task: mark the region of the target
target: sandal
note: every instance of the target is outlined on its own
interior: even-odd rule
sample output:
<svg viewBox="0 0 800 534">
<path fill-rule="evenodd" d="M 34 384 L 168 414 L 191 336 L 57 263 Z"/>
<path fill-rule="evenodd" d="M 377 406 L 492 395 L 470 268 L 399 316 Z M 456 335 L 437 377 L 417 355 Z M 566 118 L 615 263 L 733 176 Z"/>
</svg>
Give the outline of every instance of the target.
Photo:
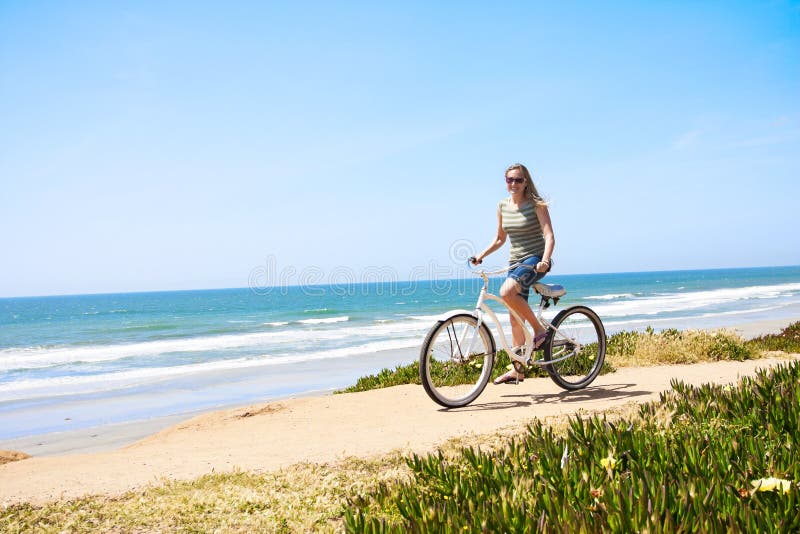
<svg viewBox="0 0 800 534">
<path fill-rule="evenodd" d="M 533 345 L 533 350 L 535 351 L 539 349 L 543 344 L 548 334 L 548 333 L 547 329 L 545 331 L 535 336 L 532 341 Z"/>
<path fill-rule="evenodd" d="M 524 381 L 524 377 L 519 377 L 516 372 L 516 371 L 512 369 L 494 380 L 492 384 L 498 385 L 503 384 L 507 384 L 511 383 L 516 384 L 520 383 Z"/>
</svg>

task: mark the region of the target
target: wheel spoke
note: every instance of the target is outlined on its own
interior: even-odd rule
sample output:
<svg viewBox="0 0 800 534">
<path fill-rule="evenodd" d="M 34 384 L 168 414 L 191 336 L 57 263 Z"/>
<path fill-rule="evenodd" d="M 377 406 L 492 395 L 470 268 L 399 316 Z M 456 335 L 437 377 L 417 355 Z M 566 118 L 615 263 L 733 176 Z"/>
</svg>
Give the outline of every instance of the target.
<svg viewBox="0 0 800 534">
<path fill-rule="evenodd" d="M 551 377 L 557 384 L 566 389 L 579 389 L 585 387 L 595 379 L 603 364 L 605 352 L 605 334 L 601 321 L 593 311 L 586 307 L 576 306 L 563 311 L 552 321 L 557 330 L 551 338 L 545 352 L 545 360 L 553 362 L 545 367 Z"/>
<path fill-rule="evenodd" d="M 454 407 L 466 405 L 480 394 L 489 378 L 494 359 L 494 341 L 484 324 L 479 328 L 475 317 L 465 314 L 456 316 L 436 325 L 428 335 L 422 349 L 420 360 L 420 377 L 426 390 L 433 400 L 445 406 Z"/>
</svg>

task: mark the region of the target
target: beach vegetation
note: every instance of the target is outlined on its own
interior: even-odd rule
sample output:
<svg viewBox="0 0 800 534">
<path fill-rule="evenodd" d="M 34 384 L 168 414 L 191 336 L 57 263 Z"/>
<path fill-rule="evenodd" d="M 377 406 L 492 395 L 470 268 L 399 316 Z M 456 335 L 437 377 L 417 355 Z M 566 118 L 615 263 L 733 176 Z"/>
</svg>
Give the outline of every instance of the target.
<svg viewBox="0 0 800 534">
<path fill-rule="evenodd" d="M 525 435 L 509 440 L 504 449 L 491 451 L 470 447 L 462 449 L 460 456 L 447 458 L 438 453 L 411 456 L 407 462 L 412 474 L 408 481 L 381 486 L 372 496 L 351 496 L 344 518 L 348 532 L 533 532 L 554 530 L 572 532 L 607 530 L 620 532 L 703 531 L 796 532 L 800 527 L 800 466 L 796 453 L 800 438 L 800 363 L 792 362 L 744 379 L 735 387 L 711 385 L 696 387 L 674 381 L 672 391 L 662 394 L 660 401 L 642 405 L 634 417 L 613 421 L 599 414 L 588 418 L 572 417 L 567 431 L 560 435 L 539 421 L 532 424 Z"/>
<path fill-rule="evenodd" d="M 44 533 L 133 532 L 268 532 L 286 534 L 298 532 L 341 532 L 344 504 L 348 496 L 370 494 L 380 484 L 405 480 L 409 473 L 403 455 L 393 454 L 369 460 L 349 458 L 335 465 L 303 463 L 272 473 L 253 473 L 240 471 L 207 475 L 191 481 L 172 481 L 140 491 L 132 491 L 113 498 L 99 496 L 56 502 L 42 506 L 23 504 L 0 509 L 0 532 L 9 533 L 38 532 Z"/>
<path fill-rule="evenodd" d="M 768 347 L 791 347 L 791 340 L 796 338 L 798 346 L 794 352 L 800 352 L 800 322 L 786 329 L 787 335 L 773 336 L 761 341 L 748 342 L 732 331 L 678 330 L 673 328 L 657 331 L 650 327 L 642 331 L 623 331 L 610 335 L 607 340 L 606 360 L 599 374 L 612 372 L 619 367 L 682 364 L 724 360 L 739 361 L 758 358 L 763 350 L 782 350 Z M 355 392 L 407 384 L 420 384 L 418 360 L 410 364 L 397 366 L 393 369 L 386 368 L 377 373 L 359 378 L 355 384 L 335 393 Z M 511 369 L 511 361 L 505 351 L 499 350 L 496 355 L 491 379 Z M 474 382 L 480 373 L 480 367 L 464 366 L 460 377 L 464 383 Z M 534 365 L 525 370 L 525 378 L 547 376 L 545 369 Z M 454 376 L 451 371 L 447 378 L 452 380 Z M 435 366 L 431 371 L 436 374 Z"/>
<path fill-rule="evenodd" d="M 786 327 L 778 334 L 770 334 L 761 336 L 748 341 L 748 346 L 757 351 L 780 351 L 788 353 L 800 353 L 800 321 L 791 324 Z"/>
<path fill-rule="evenodd" d="M 726 330 L 687 330 L 681 331 L 673 328 L 657 331 L 648 327 L 644 332 L 632 331 L 622 331 L 608 337 L 606 358 L 616 367 L 682 364 L 724 360 L 741 361 L 759 357 L 759 352 L 734 332 Z"/>
<path fill-rule="evenodd" d="M 419 361 L 406 365 L 398 365 L 393 369 L 385 368 L 376 374 L 367 375 L 360 377 L 354 385 L 338 390 L 334 391 L 334 394 L 365 391 L 407 384 L 421 384 L 419 372 Z"/>
<path fill-rule="evenodd" d="M 358 379 L 356 384 L 337 391 L 334 393 L 348 393 L 395 386 L 406 384 L 421 384 L 419 372 L 419 361 L 410 364 L 397 366 L 393 369 L 386 368 L 373 375 L 367 375 Z M 441 365 L 432 365 L 430 371 L 435 382 L 444 383 L 445 378 L 449 384 L 464 383 L 474 383 L 481 373 L 482 365 L 464 365 L 459 367 L 457 373 L 453 373 L 453 368 L 444 369 Z M 494 379 L 512 368 L 511 359 L 503 349 L 496 353 L 494 365 L 490 379 Z M 524 373 L 526 378 L 535 377 L 546 377 L 547 373 L 542 366 L 535 365 L 527 368 Z M 601 373 L 609 372 L 613 370 L 608 363 L 604 363 Z"/>
</svg>

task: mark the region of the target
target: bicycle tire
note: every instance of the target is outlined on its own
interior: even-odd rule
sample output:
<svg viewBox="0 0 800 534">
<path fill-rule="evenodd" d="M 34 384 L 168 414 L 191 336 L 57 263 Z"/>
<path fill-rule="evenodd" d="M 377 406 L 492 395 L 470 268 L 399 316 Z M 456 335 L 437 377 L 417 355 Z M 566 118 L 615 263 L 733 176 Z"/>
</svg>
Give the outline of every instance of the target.
<svg viewBox="0 0 800 534">
<path fill-rule="evenodd" d="M 552 321 L 555 331 L 551 331 L 545 342 L 544 353 L 544 360 L 551 363 L 544 366 L 550 377 L 557 385 L 567 390 L 577 390 L 587 387 L 598 375 L 603 365 L 606 351 L 606 335 L 601 319 L 593 310 L 584 306 L 573 306 L 558 313 Z M 566 356 L 570 356 L 566 360 L 555 361 Z M 569 341 L 578 341 L 579 347 Z"/>
<path fill-rule="evenodd" d="M 480 331 L 476 330 L 478 321 L 474 315 L 458 314 L 436 323 L 427 334 L 420 351 L 419 369 L 421 382 L 426 392 L 433 401 L 447 408 L 456 408 L 466 406 L 477 398 L 485 388 L 491 376 L 495 353 L 495 343 L 491 333 L 485 324 L 481 324 Z M 471 354 L 463 354 L 469 348 L 469 338 L 475 338 Z"/>
</svg>

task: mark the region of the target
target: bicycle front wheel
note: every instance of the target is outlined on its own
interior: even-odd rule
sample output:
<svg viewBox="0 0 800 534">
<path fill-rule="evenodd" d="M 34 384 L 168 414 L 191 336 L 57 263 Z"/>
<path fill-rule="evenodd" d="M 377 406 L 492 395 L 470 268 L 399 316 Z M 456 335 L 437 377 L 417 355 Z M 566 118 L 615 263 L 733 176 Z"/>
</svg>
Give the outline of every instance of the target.
<svg viewBox="0 0 800 534">
<path fill-rule="evenodd" d="M 601 320 L 592 309 L 582 306 L 574 306 L 562 311 L 553 319 L 552 324 L 555 329 L 547 338 L 544 349 L 544 360 L 552 363 L 544 366 L 551 379 L 561 387 L 567 390 L 576 390 L 586 387 L 597 377 L 604 363 L 606 347 L 606 334 Z"/>
<path fill-rule="evenodd" d="M 432 400 L 445 407 L 452 408 L 465 406 L 478 397 L 485 387 L 491 375 L 494 360 L 495 348 L 494 339 L 484 323 L 479 328 L 477 318 L 468 314 L 459 314 L 437 323 L 429 332 L 423 344 L 420 355 L 420 378 L 425 390 Z"/>
</svg>

